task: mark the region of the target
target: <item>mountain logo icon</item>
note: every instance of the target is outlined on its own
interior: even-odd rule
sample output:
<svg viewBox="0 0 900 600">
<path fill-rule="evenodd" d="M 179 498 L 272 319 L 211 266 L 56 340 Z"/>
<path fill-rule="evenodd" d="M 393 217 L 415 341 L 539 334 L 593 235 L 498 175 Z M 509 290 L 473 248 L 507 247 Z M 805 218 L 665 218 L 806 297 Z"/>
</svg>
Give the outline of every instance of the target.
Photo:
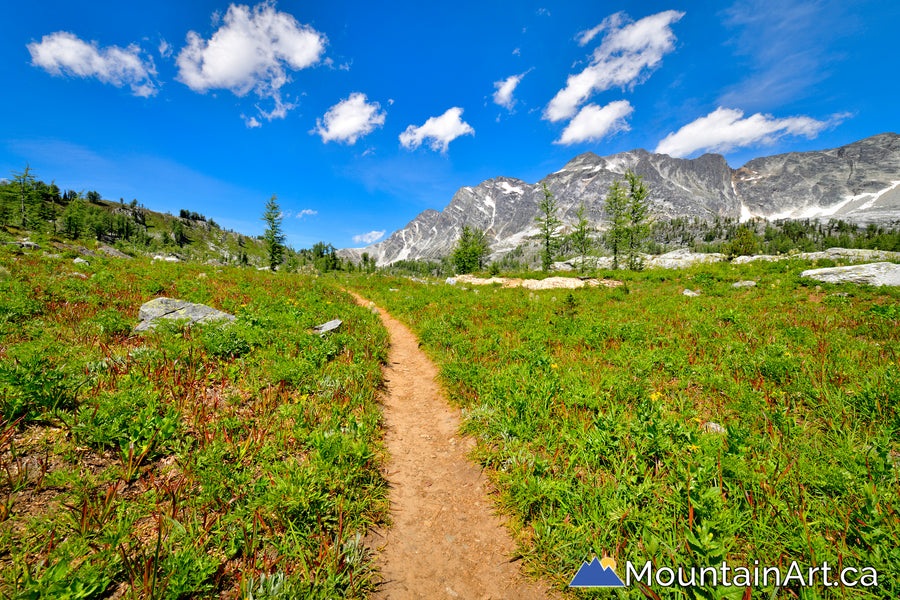
<svg viewBox="0 0 900 600">
<path fill-rule="evenodd" d="M 597 588 L 602 587 L 625 587 L 625 584 L 619 576 L 615 573 L 616 563 L 614 559 L 607 557 L 600 560 L 595 556 L 590 563 L 584 562 L 569 584 L 569 587 Z"/>
</svg>

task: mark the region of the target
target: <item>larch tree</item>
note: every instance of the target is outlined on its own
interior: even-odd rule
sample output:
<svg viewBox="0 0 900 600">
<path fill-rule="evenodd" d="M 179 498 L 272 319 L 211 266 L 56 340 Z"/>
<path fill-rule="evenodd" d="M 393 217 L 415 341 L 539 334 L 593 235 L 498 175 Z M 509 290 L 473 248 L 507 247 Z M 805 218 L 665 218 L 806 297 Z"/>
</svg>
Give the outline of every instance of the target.
<svg viewBox="0 0 900 600">
<path fill-rule="evenodd" d="M 535 218 L 539 226 L 542 248 L 541 254 L 542 270 L 548 272 L 560 243 L 558 232 L 561 222 L 557 216 L 558 204 L 546 184 L 543 184 L 544 199 L 540 202 L 540 208 L 541 216 Z"/>
<path fill-rule="evenodd" d="M 613 270 L 619 269 L 619 258 L 622 253 L 627 236 L 628 225 L 627 210 L 627 194 L 620 180 L 615 180 L 609 189 L 604 207 L 609 223 L 605 236 L 605 244 L 613 255 Z"/>
<path fill-rule="evenodd" d="M 574 230 L 570 236 L 572 244 L 581 257 L 580 272 L 583 274 L 586 268 L 586 257 L 593 246 L 594 242 L 591 226 L 585 215 L 585 207 L 583 201 L 575 215 L 577 219 Z"/>
<path fill-rule="evenodd" d="M 626 240 L 626 249 L 628 269 L 636 271 L 643 269 L 643 262 L 640 255 L 645 246 L 650 233 L 649 210 L 649 190 L 642 180 L 642 176 L 638 176 L 629 169 L 626 173 L 626 178 L 628 185 L 627 213 L 628 229 Z"/>
</svg>

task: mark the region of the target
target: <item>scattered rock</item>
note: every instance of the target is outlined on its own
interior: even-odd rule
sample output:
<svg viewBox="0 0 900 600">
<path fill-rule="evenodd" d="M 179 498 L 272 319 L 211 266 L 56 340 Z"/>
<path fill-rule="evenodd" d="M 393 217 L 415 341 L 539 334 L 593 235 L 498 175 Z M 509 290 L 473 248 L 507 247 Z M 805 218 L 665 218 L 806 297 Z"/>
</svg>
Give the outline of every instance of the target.
<svg viewBox="0 0 900 600">
<path fill-rule="evenodd" d="M 69 276 L 84 279 L 88 279 L 88 276 L 82 273 L 78 272 L 71 272 L 73 273 L 68 273 Z"/>
<path fill-rule="evenodd" d="M 174 256 L 168 255 L 154 255 L 152 260 L 159 260 L 167 262 L 176 262 L 174 263 L 180 262 L 180 259 Z"/>
<path fill-rule="evenodd" d="M 445 280 L 445 284 L 450 285 L 456 285 L 457 281 L 457 279 L 453 277 L 449 277 Z"/>
<path fill-rule="evenodd" d="M 115 258 L 126 259 L 131 259 L 132 257 L 114 248 L 107 245 L 102 245 L 97 248 L 102 253 Z"/>
<path fill-rule="evenodd" d="M 100 257 L 100 255 L 79 245 L 75 245 L 58 242 L 50 242 L 53 246 L 60 250 L 74 252 L 83 256 L 94 257 Z"/>
<path fill-rule="evenodd" d="M 337 331 L 340 327 L 342 325 L 342 321 L 338 319 L 335 319 L 314 327 L 313 330 L 319 333 L 320 337 L 324 337 L 325 334 L 332 331 Z"/>
<path fill-rule="evenodd" d="M 813 269 L 802 271 L 800 277 L 809 278 L 828 283 L 845 283 L 866 284 L 876 286 L 900 286 L 900 265 L 886 262 L 879 262 L 859 265 Z"/>
<path fill-rule="evenodd" d="M 695 253 L 687 249 L 681 249 L 657 256 L 643 256 L 644 268 L 665 268 L 674 269 L 685 268 L 696 264 L 705 263 L 720 262 L 726 260 L 726 255 L 719 253 Z"/>
<path fill-rule="evenodd" d="M 732 284 L 731 288 L 747 288 L 754 287 L 757 285 L 755 281 L 749 280 L 739 281 Z"/>
<path fill-rule="evenodd" d="M 154 328 L 160 319 L 183 320 L 188 320 L 191 324 L 199 322 L 205 323 L 218 320 L 234 321 L 237 317 L 205 305 L 187 302 L 182 300 L 160 297 L 144 303 L 140 308 L 138 317 L 142 321 L 134 328 L 134 332 L 146 331 Z"/>
<path fill-rule="evenodd" d="M 683 290 L 683 295 L 691 297 L 697 297 L 701 295 L 700 291 L 695 291 L 688 289 Z"/>
<path fill-rule="evenodd" d="M 3 242 L 7 245 L 15 246 L 19 248 L 34 250 L 40 250 L 41 246 L 31 241 L 27 240 L 23 240 L 21 241 L 13 241 Z"/>
<path fill-rule="evenodd" d="M 88 261 L 79 257 L 73 260 L 73 264 L 80 264 L 89 265 Z"/>
<path fill-rule="evenodd" d="M 726 434 L 726 429 L 722 426 L 714 422 L 710 421 L 705 423 L 702 427 L 703 431 L 710 433 L 721 434 Z"/>
<path fill-rule="evenodd" d="M 392 292 L 398 292 L 399 290 L 400 289 L 393 288 L 389 288 L 389 291 Z"/>
</svg>

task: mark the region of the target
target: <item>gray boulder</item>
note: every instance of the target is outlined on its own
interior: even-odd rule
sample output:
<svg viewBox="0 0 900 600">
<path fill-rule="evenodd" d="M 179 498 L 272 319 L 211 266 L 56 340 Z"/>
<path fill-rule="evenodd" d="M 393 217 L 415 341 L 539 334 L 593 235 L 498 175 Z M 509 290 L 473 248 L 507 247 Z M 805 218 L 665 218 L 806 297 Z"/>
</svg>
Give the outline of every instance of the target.
<svg viewBox="0 0 900 600">
<path fill-rule="evenodd" d="M 73 264 L 83 264 L 87 265 L 90 264 L 86 260 L 79 257 L 73 260 Z"/>
<path fill-rule="evenodd" d="M 754 287 L 757 285 L 755 281 L 749 280 L 745 280 L 743 281 L 739 281 L 732 284 L 731 288 L 747 288 Z"/>
<path fill-rule="evenodd" d="M 684 297 L 685 296 L 692 297 L 697 297 L 701 295 L 699 291 L 694 291 L 689 289 L 685 289 L 683 292 Z"/>
<path fill-rule="evenodd" d="M 886 262 L 879 262 L 852 266 L 812 269 L 801 272 L 800 277 L 808 278 L 827 283 L 845 283 L 866 284 L 876 286 L 900 286 L 900 265 Z"/>
<path fill-rule="evenodd" d="M 719 434 L 723 434 L 727 433 L 726 429 L 722 426 L 714 422 L 710 421 L 703 424 L 702 430 L 709 433 Z"/>
<path fill-rule="evenodd" d="M 342 321 L 338 319 L 335 319 L 314 327 L 313 329 L 317 332 L 322 336 L 329 332 L 338 330 L 342 324 Z"/>
<path fill-rule="evenodd" d="M 188 320 L 190 324 L 200 322 L 205 323 L 220 320 L 234 321 L 236 316 L 214 309 L 208 306 L 164 297 L 159 297 L 144 303 L 139 310 L 139 318 L 141 322 L 134 328 L 134 332 L 141 332 L 153 329 L 160 319 L 181 320 Z"/>
</svg>

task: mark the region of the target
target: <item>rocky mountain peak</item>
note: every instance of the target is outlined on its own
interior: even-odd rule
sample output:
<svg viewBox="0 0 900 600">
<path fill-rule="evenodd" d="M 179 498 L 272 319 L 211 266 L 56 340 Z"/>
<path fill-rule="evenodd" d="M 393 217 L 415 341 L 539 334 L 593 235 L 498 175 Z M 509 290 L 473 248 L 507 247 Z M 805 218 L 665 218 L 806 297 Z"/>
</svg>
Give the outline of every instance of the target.
<svg viewBox="0 0 900 600">
<path fill-rule="evenodd" d="M 589 219 L 601 230 L 605 225 L 604 202 L 610 185 L 630 170 L 643 177 L 651 192 L 649 196 L 655 219 L 727 217 L 744 220 L 756 217 L 771 219 L 839 218 L 863 222 L 882 222 L 900 219 L 900 135 L 885 132 L 838 148 L 811 152 L 795 152 L 753 159 L 738 169 L 732 169 L 722 155 L 708 153 L 694 159 L 679 159 L 638 149 L 603 157 L 588 151 L 575 157 L 560 169 L 534 184 L 503 176 L 486 180 L 476 186 L 460 188 L 443 211 L 427 210 L 385 240 L 362 249 L 340 250 L 341 255 L 357 259 L 365 250 L 382 265 L 403 259 L 433 259 L 450 254 L 465 224 L 487 232 L 495 254 L 501 254 L 531 240 L 537 233 L 536 222 L 545 184 L 557 200 L 563 225 L 571 224 L 580 205 L 584 204 Z"/>
</svg>

